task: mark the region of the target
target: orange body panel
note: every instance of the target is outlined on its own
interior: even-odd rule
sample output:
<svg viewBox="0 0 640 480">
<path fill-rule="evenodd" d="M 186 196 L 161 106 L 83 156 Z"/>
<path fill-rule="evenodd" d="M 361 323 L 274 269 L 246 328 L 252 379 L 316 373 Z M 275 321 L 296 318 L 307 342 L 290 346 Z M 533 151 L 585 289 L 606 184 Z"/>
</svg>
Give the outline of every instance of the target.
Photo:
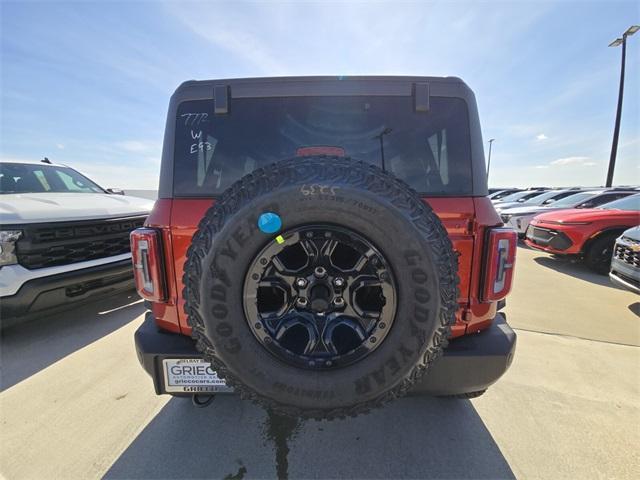
<svg viewBox="0 0 640 480">
<path fill-rule="evenodd" d="M 479 301 L 484 233 L 486 228 L 502 224 L 499 217 L 488 198 L 439 198 L 424 198 L 433 209 L 445 226 L 458 255 L 460 284 L 459 307 L 451 336 L 453 338 L 469 333 L 473 333 L 489 327 L 496 313 L 496 303 L 483 303 Z M 190 328 L 187 324 L 182 293 L 183 284 L 182 279 L 187 251 L 199 223 L 208 208 L 215 202 L 211 199 L 159 199 L 145 225 L 161 229 L 162 233 L 168 290 L 168 301 L 164 304 L 153 304 L 153 313 L 160 327 L 169 331 L 190 334 Z"/>
</svg>

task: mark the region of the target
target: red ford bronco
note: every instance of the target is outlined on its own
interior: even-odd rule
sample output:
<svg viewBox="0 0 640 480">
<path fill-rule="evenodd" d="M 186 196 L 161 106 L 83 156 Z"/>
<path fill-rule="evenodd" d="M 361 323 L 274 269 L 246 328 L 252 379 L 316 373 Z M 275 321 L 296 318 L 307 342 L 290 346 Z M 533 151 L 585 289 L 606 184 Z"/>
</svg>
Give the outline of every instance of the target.
<svg viewBox="0 0 640 480">
<path fill-rule="evenodd" d="M 159 198 L 144 227 L 132 232 L 131 241 L 137 289 L 150 310 L 134 338 L 140 363 L 153 379 L 156 393 L 201 398 L 219 392 L 235 392 L 279 413 L 318 418 L 332 418 L 360 414 L 406 393 L 472 397 L 481 394 L 509 368 L 517 337 L 499 311 L 511 287 L 517 239 L 514 230 L 504 228 L 487 195 L 483 145 L 474 94 L 460 79 L 423 77 L 310 77 L 190 81 L 181 85 L 170 100 L 162 157 Z"/>
</svg>

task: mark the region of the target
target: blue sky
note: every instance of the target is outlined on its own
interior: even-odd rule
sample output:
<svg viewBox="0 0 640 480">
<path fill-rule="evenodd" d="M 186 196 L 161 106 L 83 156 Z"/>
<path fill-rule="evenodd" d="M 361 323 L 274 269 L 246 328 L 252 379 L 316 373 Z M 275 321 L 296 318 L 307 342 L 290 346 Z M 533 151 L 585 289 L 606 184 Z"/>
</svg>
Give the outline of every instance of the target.
<svg viewBox="0 0 640 480">
<path fill-rule="evenodd" d="M 106 187 L 156 188 L 168 98 L 183 80 L 234 77 L 329 74 L 455 75 L 463 78 L 477 94 L 484 139 L 495 138 L 490 179 L 492 185 L 596 185 L 604 182 L 611 143 L 620 68 L 620 49 L 606 46 L 631 24 L 640 24 L 639 2 L 377 2 L 194 2 L 1 2 L 1 158 L 49 158 L 78 168 Z M 625 99 L 615 184 L 640 183 L 640 33 L 628 40 Z"/>
</svg>

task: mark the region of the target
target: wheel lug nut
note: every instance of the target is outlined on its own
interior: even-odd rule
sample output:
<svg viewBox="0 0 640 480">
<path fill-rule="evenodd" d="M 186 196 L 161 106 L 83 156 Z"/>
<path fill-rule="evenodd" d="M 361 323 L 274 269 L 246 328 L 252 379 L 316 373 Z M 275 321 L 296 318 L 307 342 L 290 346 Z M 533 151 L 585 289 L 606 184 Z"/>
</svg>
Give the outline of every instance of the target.
<svg viewBox="0 0 640 480">
<path fill-rule="evenodd" d="M 345 284 L 345 282 L 343 278 L 339 277 L 334 279 L 334 286 L 338 288 L 342 288 Z"/>
<path fill-rule="evenodd" d="M 325 268 L 320 266 L 318 267 L 316 267 L 314 271 L 314 275 L 318 278 L 324 278 L 327 274 L 327 272 Z"/>
<path fill-rule="evenodd" d="M 341 297 L 336 297 L 334 300 L 334 305 L 339 306 L 343 306 L 344 304 L 344 299 Z"/>
<path fill-rule="evenodd" d="M 299 297 L 297 300 L 297 304 L 302 307 L 306 307 L 308 303 L 307 299 L 303 297 Z"/>
<path fill-rule="evenodd" d="M 302 278 L 298 278 L 296 281 L 296 285 L 298 288 L 302 288 L 306 287 L 307 283 L 306 279 Z"/>
</svg>

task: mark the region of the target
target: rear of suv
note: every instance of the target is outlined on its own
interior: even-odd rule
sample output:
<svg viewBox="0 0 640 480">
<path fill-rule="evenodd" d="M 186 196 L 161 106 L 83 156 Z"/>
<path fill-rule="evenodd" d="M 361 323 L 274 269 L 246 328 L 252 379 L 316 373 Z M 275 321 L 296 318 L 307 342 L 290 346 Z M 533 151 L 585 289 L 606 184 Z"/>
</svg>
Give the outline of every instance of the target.
<svg viewBox="0 0 640 480">
<path fill-rule="evenodd" d="M 44 162 L 0 162 L 0 314 L 3 328 L 51 311 L 71 306 L 87 299 L 133 289 L 129 235 L 132 230 L 142 226 L 153 205 L 152 201 L 111 193 L 70 167 Z"/>
<path fill-rule="evenodd" d="M 158 201 L 144 226 L 131 234 L 137 288 L 151 309 L 135 337 L 139 361 L 152 378 L 156 393 L 181 396 L 232 390 L 263 405 L 287 414 L 328 418 L 359 414 L 406 393 L 475 396 L 481 394 L 509 368 L 515 348 L 515 335 L 498 309 L 511 288 L 517 239 L 514 230 L 504 228 L 488 197 L 483 147 L 474 94 L 460 79 L 427 77 L 312 77 L 190 81 L 181 85 L 171 98 L 165 134 Z"/>
</svg>

